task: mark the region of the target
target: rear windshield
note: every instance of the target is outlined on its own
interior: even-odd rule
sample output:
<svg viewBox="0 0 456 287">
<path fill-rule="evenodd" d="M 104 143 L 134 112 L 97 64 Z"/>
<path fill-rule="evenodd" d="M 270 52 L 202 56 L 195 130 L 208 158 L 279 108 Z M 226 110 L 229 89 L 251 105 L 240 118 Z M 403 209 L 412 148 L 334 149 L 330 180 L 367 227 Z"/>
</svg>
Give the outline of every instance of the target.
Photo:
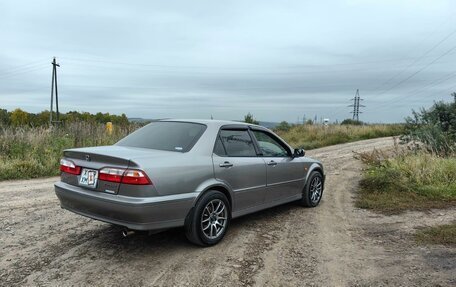
<svg viewBox="0 0 456 287">
<path fill-rule="evenodd" d="M 206 126 L 202 124 L 183 122 L 156 122 L 147 125 L 144 127 L 134 132 L 116 143 L 116 145 L 134 147 L 153 149 L 170 151 L 185 152 L 189 151 L 198 140 L 205 130 Z"/>
</svg>

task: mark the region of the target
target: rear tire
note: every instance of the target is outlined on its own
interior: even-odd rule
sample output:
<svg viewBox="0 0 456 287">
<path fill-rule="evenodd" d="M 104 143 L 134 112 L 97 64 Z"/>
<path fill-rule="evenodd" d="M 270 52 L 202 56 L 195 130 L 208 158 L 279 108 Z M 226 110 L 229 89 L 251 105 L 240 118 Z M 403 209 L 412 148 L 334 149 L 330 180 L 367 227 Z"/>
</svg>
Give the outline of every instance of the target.
<svg viewBox="0 0 456 287">
<path fill-rule="evenodd" d="M 309 176 L 305 188 L 304 186 L 303 196 L 301 200 L 300 199 L 300 204 L 306 207 L 314 207 L 318 206 L 319 202 L 320 202 L 322 197 L 324 184 L 323 179 L 323 177 L 321 173 L 317 171 L 313 171 Z"/>
<path fill-rule="evenodd" d="M 222 192 L 211 190 L 204 194 L 198 201 L 187 217 L 185 225 L 185 230 L 186 236 L 190 242 L 202 246 L 211 246 L 216 244 L 222 240 L 229 226 L 231 215 L 231 209 L 227 198 Z"/>
</svg>

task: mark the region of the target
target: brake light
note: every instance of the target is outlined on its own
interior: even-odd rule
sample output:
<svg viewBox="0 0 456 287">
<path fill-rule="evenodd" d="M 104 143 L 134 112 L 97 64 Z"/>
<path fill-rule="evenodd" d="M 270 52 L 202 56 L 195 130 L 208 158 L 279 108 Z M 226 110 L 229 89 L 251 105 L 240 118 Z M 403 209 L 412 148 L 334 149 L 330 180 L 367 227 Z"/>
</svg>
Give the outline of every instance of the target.
<svg viewBox="0 0 456 287">
<path fill-rule="evenodd" d="M 126 170 L 122 178 L 121 182 L 127 184 L 142 185 L 146 185 L 151 184 L 151 182 L 147 176 L 143 171 L 137 170 L 133 170 L 129 169 L 127 170 Z"/>
<path fill-rule="evenodd" d="M 99 179 L 105 181 L 121 183 L 127 184 L 138 185 L 148 185 L 152 183 L 148 177 L 143 171 L 134 169 L 124 169 L 107 167 L 99 170 Z"/>
<path fill-rule="evenodd" d="M 60 162 L 60 171 L 71 174 L 78 175 L 81 173 L 81 167 L 75 165 L 72 161 L 64 159 L 61 159 Z"/>
<path fill-rule="evenodd" d="M 99 171 L 99 179 L 105 181 L 116 182 L 120 183 L 122 178 L 122 176 L 125 171 L 124 169 L 112 168 L 104 168 Z"/>
</svg>

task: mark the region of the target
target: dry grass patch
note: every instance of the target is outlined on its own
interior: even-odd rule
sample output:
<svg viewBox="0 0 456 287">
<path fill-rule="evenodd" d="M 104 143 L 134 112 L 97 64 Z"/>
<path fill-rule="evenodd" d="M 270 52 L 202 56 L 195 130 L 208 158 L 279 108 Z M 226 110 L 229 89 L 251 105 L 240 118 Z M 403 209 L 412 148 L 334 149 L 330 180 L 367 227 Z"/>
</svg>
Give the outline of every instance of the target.
<svg viewBox="0 0 456 287">
<path fill-rule="evenodd" d="M 321 147 L 361 140 L 383 137 L 400 135 L 403 133 L 404 129 L 403 125 L 397 124 L 383 124 L 381 125 L 327 125 L 299 125 L 291 127 L 290 129 L 286 131 L 276 130 L 277 133 L 291 145 L 296 148 L 313 149 Z"/>
<path fill-rule="evenodd" d="M 43 127 L 32 128 L 30 127 L 4 127 L 0 126 L 0 180 L 19 179 L 23 179 L 57 175 L 59 174 L 59 161 L 62 155 L 62 151 L 69 148 L 89 146 L 108 145 L 113 144 L 138 127 L 133 125 L 123 127 L 116 126 L 112 134 L 107 134 L 104 124 L 91 124 L 83 122 L 76 122 L 69 124 L 63 128 L 57 128 L 51 129 Z"/>
<path fill-rule="evenodd" d="M 448 158 L 444 158 L 426 153 L 403 153 L 389 158 L 380 152 L 375 152 L 369 155 L 364 154 L 360 157 L 367 165 L 362 179 L 360 183 L 360 189 L 357 197 L 356 206 L 386 213 L 398 213 L 407 210 L 421 210 L 433 208 L 442 208 L 456 206 L 456 158 L 452 157 Z"/>
<path fill-rule="evenodd" d="M 450 224 L 431 227 L 425 228 L 416 232 L 415 237 L 416 241 L 420 243 L 435 244 L 451 245 L 456 246 L 456 221 Z"/>
</svg>

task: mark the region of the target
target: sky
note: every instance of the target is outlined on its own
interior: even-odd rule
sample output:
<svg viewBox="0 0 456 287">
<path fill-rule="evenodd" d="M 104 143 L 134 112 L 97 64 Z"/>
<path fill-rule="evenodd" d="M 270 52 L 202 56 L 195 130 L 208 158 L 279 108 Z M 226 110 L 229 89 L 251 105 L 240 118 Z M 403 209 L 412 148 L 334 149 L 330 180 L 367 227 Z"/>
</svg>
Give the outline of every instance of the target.
<svg viewBox="0 0 456 287">
<path fill-rule="evenodd" d="M 407 1 L 396 0 L 270 1 L 261 0 L 239 1 L 49 1 L 2 0 L 0 4 L 0 108 L 11 110 L 18 108 L 34 113 L 50 108 L 51 62 L 54 55 L 60 65 L 58 71 L 59 107 L 64 112 L 72 110 L 93 112 L 125 113 L 128 117 L 157 118 L 207 118 L 235 120 L 250 112 L 260 121 L 280 122 L 284 120 L 293 123 L 304 119 L 327 118 L 334 121 L 352 117 L 350 104 L 358 88 L 362 99 L 360 120 L 367 122 L 400 122 L 415 109 L 431 106 L 434 101 L 451 101 L 450 93 L 456 90 L 456 0 Z"/>
</svg>

